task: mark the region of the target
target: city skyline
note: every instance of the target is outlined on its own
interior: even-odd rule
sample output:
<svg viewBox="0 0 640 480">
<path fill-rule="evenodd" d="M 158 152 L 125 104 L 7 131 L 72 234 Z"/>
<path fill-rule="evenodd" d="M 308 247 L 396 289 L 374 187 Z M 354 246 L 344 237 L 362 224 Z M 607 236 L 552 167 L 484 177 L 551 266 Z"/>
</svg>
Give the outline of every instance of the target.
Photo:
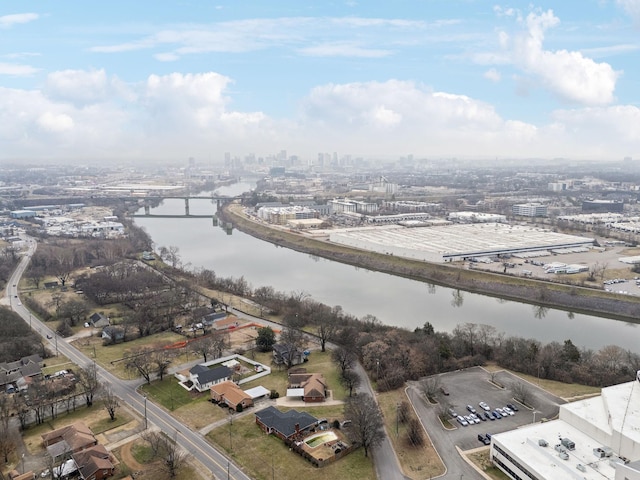
<svg viewBox="0 0 640 480">
<path fill-rule="evenodd" d="M 30 160 L 176 160 L 221 161 L 227 150 L 239 154 L 275 155 L 283 149 L 312 161 L 320 151 L 380 158 L 413 154 L 415 158 L 554 158 L 612 160 L 640 156 L 640 75 L 636 58 L 640 43 L 640 0 L 602 0 L 501 4 L 470 0 L 444 1 L 303 2 L 285 1 L 272 6 L 257 2 L 115 2 L 92 4 L 90 12 L 80 1 L 21 3 L 11 0 L 0 8 L 0 33 L 4 41 L 0 56 L 0 135 L 3 145 L 0 161 Z"/>
</svg>

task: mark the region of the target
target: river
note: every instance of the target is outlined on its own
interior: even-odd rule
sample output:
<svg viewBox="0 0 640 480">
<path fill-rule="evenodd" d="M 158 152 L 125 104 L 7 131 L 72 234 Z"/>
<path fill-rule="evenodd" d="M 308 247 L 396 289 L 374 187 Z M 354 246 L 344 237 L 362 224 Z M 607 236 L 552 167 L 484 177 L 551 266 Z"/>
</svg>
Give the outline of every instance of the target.
<svg viewBox="0 0 640 480">
<path fill-rule="evenodd" d="M 177 246 L 182 263 L 190 269 L 206 268 L 223 277 L 244 277 L 252 287 L 270 286 L 282 292 L 303 291 L 316 300 L 331 306 L 340 305 L 344 311 L 358 317 L 373 314 L 384 324 L 413 329 L 429 321 L 437 330 L 450 332 L 456 325 L 468 322 L 490 325 L 507 335 L 538 339 L 543 342 L 571 340 L 576 346 L 596 349 L 612 344 L 637 352 L 640 338 L 640 325 L 633 323 L 553 309 L 548 309 L 433 285 L 347 265 L 287 249 L 256 239 L 237 230 L 230 235 L 207 218 L 170 218 L 136 217 L 135 223 L 144 228 L 151 237 L 156 248 Z M 151 214 L 179 215 L 184 213 L 184 200 L 170 199 L 151 210 Z M 214 214 L 217 205 L 210 200 L 192 200 L 190 204 L 190 214 Z M 217 189 L 216 194 L 233 196 L 251 189 L 255 184 L 242 182 Z"/>
</svg>

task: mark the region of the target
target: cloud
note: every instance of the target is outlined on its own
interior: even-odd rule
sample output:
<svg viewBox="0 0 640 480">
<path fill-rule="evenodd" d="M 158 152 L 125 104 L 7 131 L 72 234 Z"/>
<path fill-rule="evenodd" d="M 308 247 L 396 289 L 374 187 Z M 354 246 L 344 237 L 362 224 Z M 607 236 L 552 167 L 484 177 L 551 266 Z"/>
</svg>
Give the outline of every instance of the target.
<svg viewBox="0 0 640 480">
<path fill-rule="evenodd" d="M 12 14 L 8 15 L 0 16 L 0 28 L 9 28 L 17 24 L 23 24 L 31 22 L 37 20 L 39 17 L 39 15 L 35 13 L 23 13 L 21 14 Z"/>
<path fill-rule="evenodd" d="M 536 125 L 516 119 L 502 118 L 492 105 L 469 96 L 434 90 L 425 84 L 393 79 L 382 82 L 361 82 L 317 85 L 301 100 L 299 113 L 295 118 L 276 120 L 260 111 L 233 110 L 232 79 L 217 72 L 156 74 L 139 83 L 126 83 L 102 70 L 67 70 L 50 74 L 42 90 L 0 89 L 0 138 L 5 159 L 17 155 L 51 159 L 52 153 L 62 158 L 163 159 L 221 156 L 223 151 L 270 152 L 285 148 L 305 158 L 313 158 L 317 151 L 338 151 L 374 157 L 396 156 L 404 152 L 433 157 L 551 156 L 614 158 L 640 155 L 640 109 L 634 106 L 607 106 L 556 110 L 549 124 Z"/>
<path fill-rule="evenodd" d="M 538 14 L 531 12 L 524 21 L 526 30 L 509 37 L 505 32 L 500 32 L 500 43 L 509 55 L 512 64 L 526 74 L 530 76 L 563 101 L 588 106 L 606 105 L 613 102 L 616 83 L 621 72 L 617 72 L 607 63 L 598 63 L 579 52 L 563 50 L 551 51 L 544 49 L 545 31 L 560 24 L 560 19 L 554 15 L 552 9 Z"/>
<path fill-rule="evenodd" d="M 43 130 L 56 133 L 61 132 L 69 131 L 73 129 L 74 123 L 73 119 L 69 115 L 63 114 L 57 114 L 50 112 L 45 112 L 37 118 L 36 122 Z"/>
<path fill-rule="evenodd" d="M 64 101 L 68 101 L 80 103 L 94 103 L 102 101 L 107 97 L 109 85 L 105 71 L 103 69 L 90 71 L 78 70 L 67 70 L 54 72 L 48 75 L 45 86 L 45 90 L 50 98 Z"/>
<path fill-rule="evenodd" d="M 155 33 L 125 43 L 94 46 L 89 51 L 103 53 L 113 53 L 162 48 L 163 52 L 154 54 L 159 61 L 172 61 L 186 55 L 216 52 L 248 52 L 271 48 L 287 48 L 304 55 L 330 56 L 382 57 L 392 53 L 385 45 L 406 41 L 408 31 L 422 31 L 428 26 L 424 21 L 361 17 L 353 17 L 288 17 L 247 19 L 206 24 L 196 24 L 182 25 L 162 29 Z M 448 25 L 455 21 L 434 22 L 435 27 Z M 354 41 L 354 34 L 359 38 Z"/>
<path fill-rule="evenodd" d="M 28 76 L 33 75 L 40 70 L 31 66 L 15 64 L 0 62 L 0 75 L 23 76 Z"/>
<path fill-rule="evenodd" d="M 484 78 L 485 78 L 494 82 L 499 82 L 501 79 L 501 74 L 494 68 L 492 68 L 484 72 Z"/>
<path fill-rule="evenodd" d="M 637 26 L 640 26 L 640 0 L 617 0 L 617 4 L 622 7 L 625 11 L 632 19 Z"/>
<path fill-rule="evenodd" d="M 376 49 L 364 48 L 358 45 L 350 43 L 334 42 L 336 43 L 327 43 L 298 49 L 298 53 L 308 56 L 329 57 L 327 56 L 371 58 L 376 58 L 385 57 L 391 55 L 392 51 L 385 49 Z"/>
</svg>

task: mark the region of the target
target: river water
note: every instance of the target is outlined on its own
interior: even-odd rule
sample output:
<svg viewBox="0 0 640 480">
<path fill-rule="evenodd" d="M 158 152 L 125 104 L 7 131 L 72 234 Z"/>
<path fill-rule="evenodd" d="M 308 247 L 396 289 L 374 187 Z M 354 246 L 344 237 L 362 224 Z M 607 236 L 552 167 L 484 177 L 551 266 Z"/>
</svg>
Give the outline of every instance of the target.
<svg viewBox="0 0 640 480">
<path fill-rule="evenodd" d="M 146 230 L 152 238 L 155 248 L 177 246 L 182 263 L 192 270 L 206 268 L 223 277 L 244 277 L 252 287 L 270 286 L 281 292 L 304 291 L 315 300 L 331 306 L 340 305 L 344 311 L 358 317 L 373 314 L 384 324 L 413 329 L 429 321 L 437 330 L 450 332 L 456 325 L 468 322 L 491 325 L 506 335 L 537 339 L 543 342 L 571 340 L 576 346 L 597 349 L 611 344 L 639 352 L 640 325 L 633 323 L 552 309 L 548 309 L 433 285 L 346 265 L 273 245 L 235 230 L 230 235 L 207 218 L 170 218 L 136 217 L 135 222 Z M 178 215 L 185 213 L 184 200 L 170 199 L 151 210 L 151 214 Z M 190 214 L 213 214 L 216 210 L 215 201 L 190 199 Z M 242 182 L 217 189 L 216 194 L 234 196 L 251 189 L 255 184 Z"/>
</svg>

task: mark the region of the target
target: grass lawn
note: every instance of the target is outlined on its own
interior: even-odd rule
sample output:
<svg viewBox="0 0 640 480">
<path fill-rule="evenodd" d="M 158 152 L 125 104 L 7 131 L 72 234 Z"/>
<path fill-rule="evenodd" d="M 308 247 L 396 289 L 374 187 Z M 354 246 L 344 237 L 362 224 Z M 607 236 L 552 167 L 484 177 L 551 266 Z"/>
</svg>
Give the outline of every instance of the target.
<svg viewBox="0 0 640 480">
<path fill-rule="evenodd" d="M 513 374 L 555 395 L 564 399 L 575 399 L 586 396 L 596 395 L 601 392 L 601 388 L 588 386 L 579 384 L 570 384 L 552 380 L 543 379 L 539 379 L 535 376 L 525 374 L 505 369 L 494 363 L 490 363 L 484 367 L 489 372 L 502 370 L 509 371 Z"/>
<path fill-rule="evenodd" d="M 397 405 L 403 402 L 410 403 L 403 389 L 382 393 L 377 396 L 377 400 L 384 417 L 384 422 L 388 436 L 394 447 L 400 464 L 405 475 L 415 480 L 427 479 L 443 474 L 445 470 L 429 439 L 424 435 L 424 444 L 421 448 L 413 446 L 407 438 L 407 425 L 397 423 Z M 417 418 L 413 409 L 409 407 L 409 418 Z"/>
<path fill-rule="evenodd" d="M 122 359 L 130 352 L 134 352 L 144 347 L 158 347 L 184 340 L 184 337 L 174 332 L 162 332 L 157 334 L 114 345 L 103 345 L 102 339 L 96 336 L 88 338 L 83 338 L 73 342 L 74 346 L 90 358 L 94 358 L 95 353 L 96 362 L 106 369 L 120 378 L 125 379 L 131 379 L 131 374 L 125 370 L 125 361 Z"/>
<path fill-rule="evenodd" d="M 489 450 L 488 449 L 470 454 L 467 456 L 481 471 L 492 479 L 497 480 L 509 480 L 509 477 L 497 468 L 491 464 L 489 457 Z"/>
<path fill-rule="evenodd" d="M 257 480 L 268 480 L 275 478 L 282 480 L 296 480 L 315 477 L 357 480 L 375 478 L 375 472 L 370 458 L 365 458 L 363 449 L 359 449 L 351 454 L 340 460 L 319 470 L 300 456 L 290 451 L 281 440 L 274 436 L 264 434 L 255 423 L 255 417 L 250 415 L 234 420 L 232 427 L 228 425 L 218 428 L 209 433 L 207 437 L 233 458 L 237 464 L 242 465 L 247 474 Z M 314 416 L 316 411 L 323 412 L 318 414 L 330 418 L 332 414 L 327 414 L 328 408 L 333 409 L 333 416 L 341 415 L 342 407 L 329 407 L 305 410 Z M 230 474 L 234 473 L 233 465 Z"/>
</svg>

